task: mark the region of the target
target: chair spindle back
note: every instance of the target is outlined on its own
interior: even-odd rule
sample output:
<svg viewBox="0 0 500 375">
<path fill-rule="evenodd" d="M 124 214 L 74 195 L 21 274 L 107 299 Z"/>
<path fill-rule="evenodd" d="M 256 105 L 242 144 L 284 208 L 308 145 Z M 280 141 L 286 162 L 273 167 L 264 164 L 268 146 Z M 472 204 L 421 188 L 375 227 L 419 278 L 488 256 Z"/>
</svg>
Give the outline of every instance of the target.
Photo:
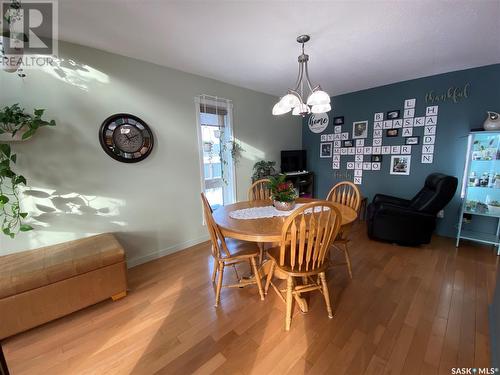
<svg viewBox="0 0 500 375">
<path fill-rule="evenodd" d="M 258 200 L 263 200 L 270 199 L 271 197 L 271 191 L 269 187 L 269 183 L 272 182 L 268 179 L 261 179 L 256 181 L 250 186 L 250 187 L 248 191 L 248 199 L 249 201 Z"/>
<path fill-rule="evenodd" d="M 353 183 L 348 181 L 344 181 L 336 184 L 329 192 L 327 197 L 327 201 L 336 202 L 349 207 L 353 209 L 358 213 L 361 203 L 361 194 L 359 188 Z"/>
<path fill-rule="evenodd" d="M 223 256 L 230 256 L 230 253 L 227 247 L 224 236 L 222 234 L 219 227 L 215 222 L 212 215 L 213 211 L 204 193 L 201 193 L 201 197 L 203 205 L 204 214 L 205 220 L 212 244 L 212 254 L 215 259 L 219 259 Z"/>
<path fill-rule="evenodd" d="M 307 204 L 301 207 L 291 214 L 283 224 L 280 249 L 280 266 L 289 266 L 292 270 L 310 272 L 322 266 L 331 244 L 336 237 L 339 231 L 341 220 L 341 215 L 337 208 L 330 202 L 322 201 Z"/>
</svg>

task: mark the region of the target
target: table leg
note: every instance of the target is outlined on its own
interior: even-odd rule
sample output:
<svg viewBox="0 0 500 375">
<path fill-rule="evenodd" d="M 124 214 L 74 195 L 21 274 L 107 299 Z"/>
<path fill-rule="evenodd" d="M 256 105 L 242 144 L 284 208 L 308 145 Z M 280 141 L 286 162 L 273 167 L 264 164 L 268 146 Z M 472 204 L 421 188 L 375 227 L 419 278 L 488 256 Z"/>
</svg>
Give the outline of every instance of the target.
<svg viewBox="0 0 500 375">
<path fill-rule="evenodd" d="M 2 347 L 0 341 L 0 374 L 3 375 L 9 375 L 9 371 L 7 365 L 4 355 Z"/>
</svg>

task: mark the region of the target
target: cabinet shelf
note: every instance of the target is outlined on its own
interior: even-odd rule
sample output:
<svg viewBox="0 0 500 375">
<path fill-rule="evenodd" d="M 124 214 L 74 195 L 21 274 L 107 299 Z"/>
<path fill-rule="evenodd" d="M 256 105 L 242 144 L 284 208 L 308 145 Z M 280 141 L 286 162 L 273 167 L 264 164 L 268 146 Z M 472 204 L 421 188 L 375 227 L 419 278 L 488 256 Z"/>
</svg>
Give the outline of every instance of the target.
<svg viewBox="0 0 500 375">
<path fill-rule="evenodd" d="M 480 189 L 497 190 L 499 192 L 500 192 L 500 188 L 497 188 L 485 186 L 468 186 L 468 189 Z"/>
<path fill-rule="evenodd" d="M 498 218 L 500 218 L 500 215 L 497 215 L 486 212 L 478 212 L 474 211 L 464 210 L 463 212 L 464 214 L 468 214 L 482 216 Z"/>
<path fill-rule="evenodd" d="M 492 234 L 477 232 L 472 231 L 468 230 L 462 230 L 460 235 L 460 239 L 470 240 L 482 243 L 491 244 L 497 246 L 500 244 L 500 240 L 499 239 L 496 235 Z"/>
</svg>

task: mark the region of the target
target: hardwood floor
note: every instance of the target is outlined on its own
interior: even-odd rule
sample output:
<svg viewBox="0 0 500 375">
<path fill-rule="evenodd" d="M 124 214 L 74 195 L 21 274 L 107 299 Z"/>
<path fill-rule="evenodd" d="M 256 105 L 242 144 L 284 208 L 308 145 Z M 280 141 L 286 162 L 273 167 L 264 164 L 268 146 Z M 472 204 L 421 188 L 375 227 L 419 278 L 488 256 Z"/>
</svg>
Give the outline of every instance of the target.
<svg viewBox="0 0 500 375">
<path fill-rule="evenodd" d="M 416 249 L 369 241 L 366 237 L 364 226 L 356 225 L 352 234 L 353 242 L 350 248 L 354 277 L 351 281 L 344 266 L 334 268 L 327 274 L 335 318 L 329 320 L 320 293 L 311 294 L 309 314 L 301 314 L 295 305 L 291 332 L 284 332 L 284 305 L 273 292 L 260 302 L 257 288 L 253 286 L 242 289 L 223 289 L 219 309 L 214 308 L 214 288 L 211 283 L 211 260 L 208 245 L 203 244 L 129 270 L 130 295 L 116 302 L 107 301 L 4 341 L 4 351 L 12 374 L 210 374 L 393 374 L 450 374 L 450 367 L 490 367 L 488 323 L 488 304 L 492 297 L 498 259 L 489 246 L 465 245 L 456 250 L 452 239 L 435 237 L 431 245 Z"/>
</svg>

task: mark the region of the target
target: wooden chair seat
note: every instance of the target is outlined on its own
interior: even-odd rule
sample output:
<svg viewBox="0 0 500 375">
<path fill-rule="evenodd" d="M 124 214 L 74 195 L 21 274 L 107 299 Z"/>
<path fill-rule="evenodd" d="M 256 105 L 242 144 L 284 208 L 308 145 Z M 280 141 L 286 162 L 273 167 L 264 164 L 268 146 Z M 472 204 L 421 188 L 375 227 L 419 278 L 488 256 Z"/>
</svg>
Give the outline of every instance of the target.
<svg viewBox="0 0 500 375">
<path fill-rule="evenodd" d="M 226 238 L 225 242 L 228 249 L 231 255 L 229 256 L 223 256 L 222 259 L 227 261 L 233 259 L 249 259 L 253 257 L 259 256 L 260 252 L 259 248 L 256 243 L 249 242 L 237 240 Z"/>
</svg>

